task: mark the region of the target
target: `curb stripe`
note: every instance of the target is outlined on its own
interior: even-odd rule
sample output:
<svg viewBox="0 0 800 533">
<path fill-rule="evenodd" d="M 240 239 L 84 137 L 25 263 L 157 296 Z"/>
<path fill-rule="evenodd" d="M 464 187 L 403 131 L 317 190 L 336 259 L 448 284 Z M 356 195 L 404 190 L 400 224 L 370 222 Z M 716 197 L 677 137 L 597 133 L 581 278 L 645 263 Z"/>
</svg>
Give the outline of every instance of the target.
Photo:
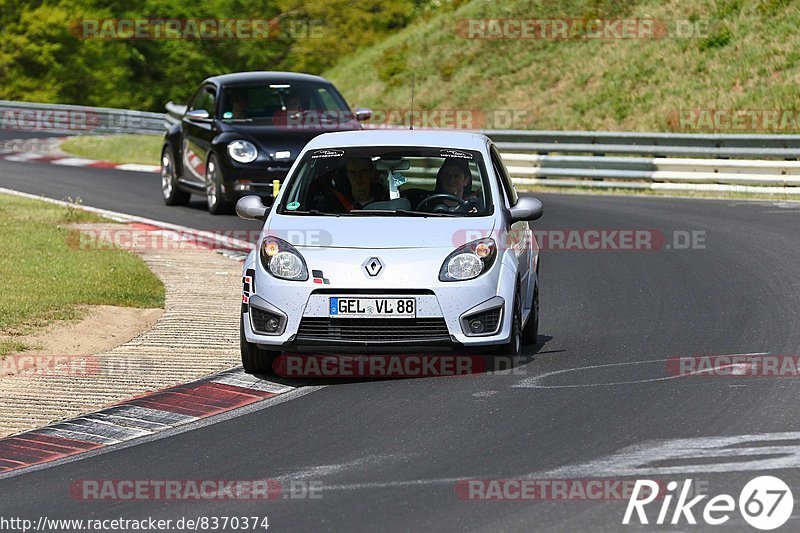
<svg viewBox="0 0 800 533">
<path fill-rule="evenodd" d="M 198 418 L 175 413 L 150 409 L 129 404 L 123 404 L 123 405 L 112 407 L 95 414 L 100 414 L 114 416 L 121 416 L 163 425 L 167 427 L 171 427 L 195 421 Z"/>
<path fill-rule="evenodd" d="M 245 374 L 241 367 L 216 374 L 191 383 L 179 385 L 134 398 L 99 411 L 6 438 L 0 440 L 0 474 L 80 454 L 88 451 L 150 435 L 218 414 L 263 401 L 281 394 L 292 391 L 294 387 L 267 381 Z"/>
<path fill-rule="evenodd" d="M 239 396 L 245 396 L 254 398 L 256 401 L 261 399 L 275 396 L 276 394 L 269 391 L 264 391 L 253 388 L 247 389 L 243 392 L 243 388 L 240 386 L 236 386 L 224 383 L 214 382 L 209 382 L 209 386 L 212 386 L 216 389 L 238 395 Z"/>
<path fill-rule="evenodd" d="M 55 445 L 66 448 L 73 451 L 83 451 L 95 448 L 96 446 L 82 441 L 53 437 L 43 434 L 27 433 L 17 436 L 19 437 L 8 437 L 11 438 L 18 438 L 37 443 L 42 443 Z"/>
<path fill-rule="evenodd" d="M 44 163 L 81 168 L 86 167 L 127 171 L 151 173 L 160 173 L 161 169 L 160 166 L 132 163 L 120 164 L 109 161 L 89 159 L 59 155 L 54 156 L 32 152 L 12 152 L 0 152 L 3 159 L 14 162 L 37 163 Z"/>
<path fill-rule="evenodd" d="M 29 465 L 42 463 L 90 450 L 98 447 L 99 445 L 79 440 L 57 437 L 45 434 L 24 434 L 0 440 L 0 472 L 21 468 Z"/>
</svg>

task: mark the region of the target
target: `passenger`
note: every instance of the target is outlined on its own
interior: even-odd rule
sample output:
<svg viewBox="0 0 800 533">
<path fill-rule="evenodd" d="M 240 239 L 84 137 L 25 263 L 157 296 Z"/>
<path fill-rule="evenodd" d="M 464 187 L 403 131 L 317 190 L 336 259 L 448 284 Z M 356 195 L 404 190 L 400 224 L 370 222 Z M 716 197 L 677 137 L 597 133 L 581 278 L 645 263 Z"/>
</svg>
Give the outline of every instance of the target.
<svg viewBox="0 0 800 533">
<path fill-rule="evenodd" d="M 388 189 L 380 180 L 381 173 L 376 169 L 372 160 L 368 157 L 349 159 L 346 165 L 346 175 L 349 183 L 350 197 L 354 202 L 356 210 L 372 202 L 388 200 Z"/>
<path fill-rule="evenodd" d="M 237 119 L 242 119 L 247 118 L 247 108 L 249 104 L 249 92 L 245 88 L 240 90 L 232 90 L 230 93 L 232 118 Z"/>
<path fill-rule="evenodd" d="M 340 177 L 336 183 L 331 183 L 330 179 L 326 176 L 316 179 L 312 184 L 310 191 L 310 197 L 313 208 L 326 213 L 346 213 L 352 210 L 361 209 L 372 202 L 388 200 L 388 188 L 381 183 L 380 179 L 381 173 L 375 169 L 374 163 L 369 157 L 351 159 L 346 164 L 344 169 L 338 168 L 344 171 L 344 176 Z"/>
</svg>

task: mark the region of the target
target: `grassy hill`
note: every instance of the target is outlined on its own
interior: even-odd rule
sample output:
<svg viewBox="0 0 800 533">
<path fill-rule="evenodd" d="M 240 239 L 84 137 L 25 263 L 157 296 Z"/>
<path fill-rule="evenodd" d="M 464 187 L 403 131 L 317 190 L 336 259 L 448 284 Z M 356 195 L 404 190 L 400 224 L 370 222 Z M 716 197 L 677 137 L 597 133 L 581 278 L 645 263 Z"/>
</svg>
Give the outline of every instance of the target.
<svg viewBox="0 0 800 533">
<path fill-rule="evenodd" d="M 473 0 L 455 7 L 451 5 L 415 22 L 376 45 L 358 51 L 323 73 L 340 88 L 351 104 L 371 107 L 395 119 L 410 105 L 410 77 L 415 72 L 417 110 L 458 110 L 485 118 L 486 126 L 540 129 L 592 129 L 658 131 L 800 131 L 795 110 L 800 109 L 800 3 L 788 0 L 687 0 L 679 1 L 627 0 L 489 1 Z M 571 39 L 498 39 L 466 37 L 469 19 L 546 19 L 550 20 L 608 18 L 656 20 L 657 38 L 611 39 L 582 39 L 573 24 Z M 746 118 L 730 124 L 724 119 L 731 109 Z M 773 110 L 781 110 L 780 120 L 763 119 Z M 513 124 L 492 123 L 513 116 Z M 695 35 L 686 37 L 692 27 Z M 680 26 L 683 36 L 675 35 Z M 752 110 L 755 118 L 747 119 Z"/>
</svg>

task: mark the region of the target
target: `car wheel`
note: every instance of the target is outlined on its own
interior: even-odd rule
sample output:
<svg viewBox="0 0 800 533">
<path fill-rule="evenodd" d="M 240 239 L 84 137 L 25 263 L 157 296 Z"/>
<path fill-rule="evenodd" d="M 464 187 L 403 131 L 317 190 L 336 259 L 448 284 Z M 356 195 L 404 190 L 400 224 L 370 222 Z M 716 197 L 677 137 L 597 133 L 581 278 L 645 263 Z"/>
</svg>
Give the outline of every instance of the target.
<svg viewBox="0 0 800 533">
<path fill-rule="evenodd" d="M 165 146 L 162 152 L 161 163 L 161 179 L 162 197 L 166 205 L 186 205 L 190 199 L 191 193 L 179 189 L 177 181 L 177 176 L 172 152 L 170 146 Z"/>
<path fill-rule="evenodd" d="M 536 344 L 538 341 L 539 319 L 539 294 L 538 283 L 535 287 L 530 315 L 528 321 L 523 330 L 522 337 L 523 344 Z"/>
<path fill-rule="evenodd" d="M 281 352 L 277 351 L 269 351 L 260 349 L 256 344 L 248 342 L 245 337 L 243 321 L 243 315 L 240 313 L 240 350 L 242 363 L 245 373 L 252 374 L 271 375 L 275 374 L 273 364 Z"/>
<path fill-rule="evenodd" d="M 221 173 L 216 156 L 212 154 L 209 156 L 206 171 L 206 194 L 208 210 L 211 214 L 226 214 L 232 212 L 233 205 L 225 200 L 222 193 L 221 184 Z"/>
</svg>

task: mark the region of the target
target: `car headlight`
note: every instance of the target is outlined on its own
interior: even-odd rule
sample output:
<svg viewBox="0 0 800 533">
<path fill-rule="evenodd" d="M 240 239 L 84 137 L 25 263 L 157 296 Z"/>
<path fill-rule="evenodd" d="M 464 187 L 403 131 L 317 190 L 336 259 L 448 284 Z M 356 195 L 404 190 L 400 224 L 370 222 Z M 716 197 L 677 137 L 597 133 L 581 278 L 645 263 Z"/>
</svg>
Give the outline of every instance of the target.
<svg viewBox="0 0 800 533">
<path fill-rule="evenodd" d="M 230 157 L 234 160 L 241 163 L 249 163 L 255 160 L 258 154 L 257 148 L 250 142 L 242 140 L 237 140 L 229 143 L 227 149 Z"/>
<path fill-rule="evenodd" d="M 490 238 L 483 238 L 468 243 L 458 248 L 446 258 L 440 270 L 439 281 L 461 281 L 475 278 L 490 269 L 497 255 L 497 249 L 494 240 Z"/>
<path fill-rule="evenodd" d="M 289 243 L 275 237 L 269 236 L 263 240 L 260 251 L 260 256 L 262 264 L 267 271 L 272 275 L 277 278 L 296 281 L 304 281 L 308 280 L 308 271 L 304 260 L 301 254 Z"/>
</svg>

